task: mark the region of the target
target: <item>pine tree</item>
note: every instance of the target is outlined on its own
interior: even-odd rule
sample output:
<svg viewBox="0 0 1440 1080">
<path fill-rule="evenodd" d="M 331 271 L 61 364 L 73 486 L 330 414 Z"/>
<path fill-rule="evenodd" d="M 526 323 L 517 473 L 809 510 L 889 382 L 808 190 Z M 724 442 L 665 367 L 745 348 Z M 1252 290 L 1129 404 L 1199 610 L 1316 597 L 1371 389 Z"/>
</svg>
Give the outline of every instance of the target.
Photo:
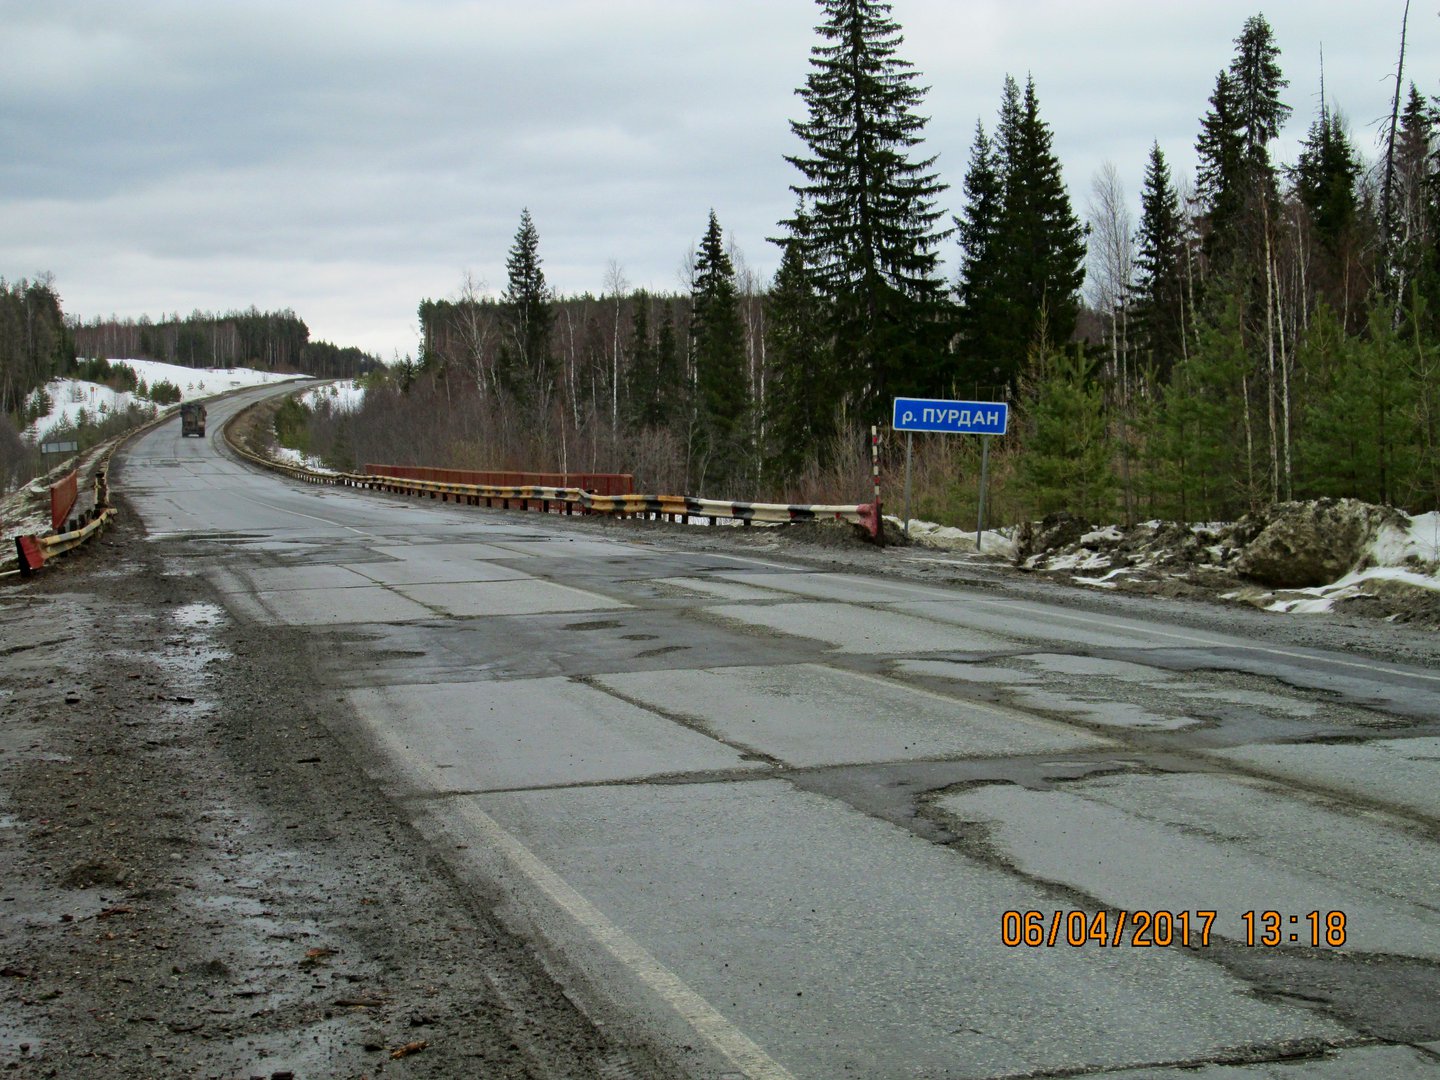
<svg viewBox="0 0 1440 1080">
<path fill-rule="evenodd" d="M 781 222 L 791 237 L 805 244 L 817 292 L 824 300 L 838 386 L 862 416 L 882 413 L 891 395 L 932 387 L 949 335 L 945 286 L 937 275 L 937 244 L 949 233 L 935 229 L 943 215 L 934 202 L 946 188 L 933 171 L 934 157 L 911 161 L 911 152 L 920 145 L 926 120 L 916 113 L 924 95 L 913 66 L 896 55 L 904 39 L 887 3 L 876 0 L 817 0 L 825 16 L 817 31 L 825 42 L 812 48 L 810 73 L 799 93 L 808 108 L 807 119 L 790 123 L 809 153 L 786 157 L 804 177 L 793 189 L 807 208 L 806 214 Z"/>
<path fill-rule="evenodd" d="M 800 242 L 792 240 L 784 245 L 783 257 L 768 296 L 766 327 L 766 354 L 772 369 L 767 407 L 767 469 L 780 480 L 793 479 L 813 454 L 835 435 L 834 418 L 837 396 L 829 366 L 830 361 L 821 332 L 824 319 L 822 302 L 815 292 Z"/>
<path fill-rule="evenodd" d="M 1329 312 L 1318 318 L 1306 347 L 1317 385 L 1309 399 L 1299 456 L 1305 468 L 1306 491 L 1312 495 L 1350 497 L 1393 506 L 1425 482 L 1414 451 L 1421 435 L 1412 406 L 1416 396 L 1412 370 L 1393 326 L 1393 309 L 1378 299 L 1370 307 L 1367 333 L 1347 339 Z"/>
<path fill-rule="evenodd" d="M 553 319 L 553 297 L 544 276 L 540 258 L 538 233 L 528 209 L 522 210 L 520 224 L 507 259 L 508 284 L 502 298 L 502 308 L 508 333 L 501 350 L 501 376 L 510 389 L 523 398 L 544 397 L 554 388 L 550 342 Z"/>
<path fill-rule="evenodd" d="M 699 437 L 695 450 L 696 474 L 702 487 L 710 483 L 729 484 L 740 479 L 749 457 L 748 403 L 743 326 L 740 317 L 734 267 L 725 247 L 722 230 L 712 209 L 706 231 L 697 252 L 691 289 L 692 307 L 692 340 L 699 418 Z"/>
<path fill-rule="evenodd" d="M 1227 519 L 1253 504 L 1256 481 L 1249 466 L 1248 441 L 1242 416 L 1246 373 L 1249 367 L 1241 290 L 1224 279 L 1217 285 L 1217 312 L 1201 324 L 1197 349 L 1177 366 L 1164 393 L 1156 428 L 1163 473 L 1157 486 L 1168 503 L 1166 515 L 1185 520 Z"/>
<path fill-rule="evenodd" d="M 1116 484 L 1112 466 L 1112 452 L 1102 390 L 1094 375 L 1094 365 L 1078 348 L 1052 354 L 1045 359 L 1027 395 L 1025 453 L 1021 460 L 1022 481 L 1039 515 L 1066 510 L 1095 519 L 1110 519 L 1115 509 Z"/>
<path fill-rule="evenodd" d="M 1137 236 L 1136 320 L 1142 349 L 1148 356 L 1158 377 L 1167 381 L 1173 365 L 1185 355 L 1185 287 L 1183 269 L 1184 226 L 1179 198 L 1163 153 L 1157 143 L 1152 145 L 1141 195 L 1141 216 Z"/>
</svg>

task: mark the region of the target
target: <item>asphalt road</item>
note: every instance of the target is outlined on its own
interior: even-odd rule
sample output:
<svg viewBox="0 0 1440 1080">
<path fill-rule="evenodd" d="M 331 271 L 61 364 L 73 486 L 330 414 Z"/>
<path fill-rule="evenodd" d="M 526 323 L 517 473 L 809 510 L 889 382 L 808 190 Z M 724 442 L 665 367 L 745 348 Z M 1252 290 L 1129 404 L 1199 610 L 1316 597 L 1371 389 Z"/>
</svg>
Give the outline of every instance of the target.
<svg viewBox="0 0 1440 1080">
<path fill-rule="evenodd" d="M 212 407 L 209 439 L 183 440 L 169 423 L 126 452 L 123 488 L 147 527 L 211 585 L 229 620 L 306 631 L 320 660 L 312 693 L 343 700 L 342 736 L 455 872 L 500 898 L 506 921 L 529 938 L 589 1014 L 643 1031 L 662 1058 L 687 1075 L 767 1078 L 1092 1076 L 1440 1077 L 1440 669 L 1366 650 L 1313 648 L 1266 619 L 1186 618 L 1175 604 L 1092 605 L 1069 592 L 927 585 L 903 577 L 828 571 L 685 531 L 636 530 L 298 484 L 233 461 L 216 444 L 231 404 Z"/>
</svg>

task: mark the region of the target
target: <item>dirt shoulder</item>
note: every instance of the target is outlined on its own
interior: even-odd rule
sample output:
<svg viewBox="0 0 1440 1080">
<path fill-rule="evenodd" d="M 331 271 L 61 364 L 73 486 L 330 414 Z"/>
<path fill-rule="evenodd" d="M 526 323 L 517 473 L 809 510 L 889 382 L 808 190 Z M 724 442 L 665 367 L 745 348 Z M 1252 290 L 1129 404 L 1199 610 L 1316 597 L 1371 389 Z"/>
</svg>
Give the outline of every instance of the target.
<svg viewBox="0 0 1440 1080">
<path fill-rule="evenodd" d="M 502 928 L 490 898 L 460 883 L 330 733 L 335 698 L 318 692 L 302 635 L 238 626 L 224 617 L 201 581 L 167 564 L 165 543 L 145 543 L 129 513 L 94 549 L 58 564 L 24 587 L 0 589 L 0 1069 L 25 1077 L 441 1077 L 658 1076 L 642 1049 L 621 1045 L 578 1011 L 528 947 Z"/>
</svg>

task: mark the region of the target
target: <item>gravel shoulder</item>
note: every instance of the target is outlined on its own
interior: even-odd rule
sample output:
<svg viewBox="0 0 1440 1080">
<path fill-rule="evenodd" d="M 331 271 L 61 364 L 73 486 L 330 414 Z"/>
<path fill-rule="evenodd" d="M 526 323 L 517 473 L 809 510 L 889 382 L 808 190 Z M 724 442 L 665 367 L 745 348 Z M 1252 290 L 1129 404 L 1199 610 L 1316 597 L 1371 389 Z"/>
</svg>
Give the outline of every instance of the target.
<svg viewBox="0 0 1440 1080">
<path fill-rule="evenodd" d="M 580 1012 L 530 948 L 503 927 L 491 896 L 458 879 L 331 733 L 338 703 L 317 689 L 304 635 L 237 625 L 225 618 L 202 582 L 167 563 L 165 543 L 146 543 L 129 512 L 98 544 L 22 587 L 0 592 L 0 1072 L 27 1077 L 515 1077 L 664 1076 L 642 1047 L 627 1045 Z"/>
</svg>

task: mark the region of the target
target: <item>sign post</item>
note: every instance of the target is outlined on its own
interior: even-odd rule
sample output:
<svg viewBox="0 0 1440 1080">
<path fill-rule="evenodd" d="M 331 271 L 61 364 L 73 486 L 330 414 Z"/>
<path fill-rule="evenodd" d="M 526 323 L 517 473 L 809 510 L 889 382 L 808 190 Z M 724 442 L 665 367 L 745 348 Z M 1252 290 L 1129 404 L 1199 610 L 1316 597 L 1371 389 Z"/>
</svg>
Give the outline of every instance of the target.
<svg viewBox="0 0 1440 1080">
<path fill-rule="evenodd" d="M 893 403 L 892 429 L 907 432 L 905 532 L 908 538 L 910 515 L 910 489 L 912 442 L 914 432 L 962 434 L 978 434 L 983 436 L 979 507 L 976 541 L 978 551 L 982 551 L 988 469 L 989 436 L 1005 434 L 1008 426 L 1008 404 L 1003 402 L 983 402 L 896 398 Z"/>
</svg>

